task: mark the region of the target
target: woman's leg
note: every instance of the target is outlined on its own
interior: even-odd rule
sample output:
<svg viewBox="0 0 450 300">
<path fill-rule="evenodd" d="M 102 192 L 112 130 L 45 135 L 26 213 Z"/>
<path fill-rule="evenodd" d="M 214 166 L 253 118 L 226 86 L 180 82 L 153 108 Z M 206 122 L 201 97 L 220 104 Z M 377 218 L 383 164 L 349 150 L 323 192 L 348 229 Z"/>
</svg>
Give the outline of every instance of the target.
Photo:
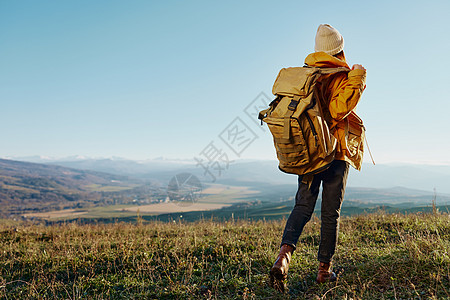
<svg viewBox="0 0 450 300">
<path fill-rule="evenodd" d="M 281 245 L 286 244 L 295 248 L 298 240 L 306 224 L 311 218 L 316 202 L 318 196 L 321 179 L 320 174 L 314 176 L 310 188 L 308 188 L 308 184 L 302 183 L 302 177 L 299 175 L 298 184 L 298 190 L 296 194 L 296 200 L 295 205 L 286 223 L 282 239 Z"/>
<path fill-rule="evenodd" d="M 340 210 L 344 196 L 349 167 L 349 165 L 346 161 L 335 160 L 332 164 L 322 175 L 322 183 L 323 187 L 321 213 L 321 238 L 318 255 L 318 261 L 329 264 L 335 251 L 339 226 Z"/>
<path fill-rule="evenodd" d="M 270 271 L 270 285 L 283 293 L 286 289 L 285 281 L 288 275 L 288 271 L 292 253 L 295 249 L 297 242 L 305 224 L 309 221 L 314 210 L 314 208 L 318 194 L 320 183 L 319 176 L 315 176 L 311 184 L 311 188 L 309 190 L 307 184 L 301 183 L 303 177 L 299 176 L 299 185 L 296 197 L 296 203 L 289 217 L 285 227 L 281 244 L 280 251 L 276 260 Z"/>
</svg>

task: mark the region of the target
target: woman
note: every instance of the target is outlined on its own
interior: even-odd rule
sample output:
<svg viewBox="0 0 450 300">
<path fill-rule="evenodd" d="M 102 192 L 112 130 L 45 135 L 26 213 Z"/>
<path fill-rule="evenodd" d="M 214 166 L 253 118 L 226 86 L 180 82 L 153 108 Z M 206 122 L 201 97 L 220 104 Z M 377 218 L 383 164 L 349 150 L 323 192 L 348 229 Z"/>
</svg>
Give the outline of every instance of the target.
<svg viewBox="0 0 450 300">
<path fill-rule="evenodd" d="M 342 72 L 330 75 L 323 75 L 316 85 L 319 90 L 321 105 L 324 109 L 324 115 L 334 135 L 337 139 L 337 145 L 335 159 L 328 169 L 314 175 L 310 186 L 302 180 L 302 175 L 298 179 L 298 189 L 295 199 L 295 205 L 287 221 L 283 235 L 279 254 L 270 272 L 270 282 L 277 289 L 284 290 L 290 261 L 303 228 L 310 219 L 314 210 L 319 191 L 320 184 L 322 184 L 321 229 L 321 237 L 318 254 L 319 268 L 316 282 L 321 283 L 336 280 L 336 275 L 331 270 L 331 261 L 336 248 L 340 210 L 344 195 L 349 166 L 350 165 L 359 170 L 362 162 L 362 147 L 361 138 L 363 134 L 362 121 L 353 111 L 356 107 L 365 88 L 366 70 L 362 65 L 355 64 L 349 72 Z M 305 64 L 310 66 L 327 68 L 348 67 L 343 50 L 344 42 L 342 35 L 334 28 L 327 24 L 319 25 L 315 40 L 315 52 L 306 57 Z M 350 134 L 349 128 L 357 127 L 356 134 Z M 355 145 L 354 140 L 359 140 L 358 144 Z"/>
</svg>

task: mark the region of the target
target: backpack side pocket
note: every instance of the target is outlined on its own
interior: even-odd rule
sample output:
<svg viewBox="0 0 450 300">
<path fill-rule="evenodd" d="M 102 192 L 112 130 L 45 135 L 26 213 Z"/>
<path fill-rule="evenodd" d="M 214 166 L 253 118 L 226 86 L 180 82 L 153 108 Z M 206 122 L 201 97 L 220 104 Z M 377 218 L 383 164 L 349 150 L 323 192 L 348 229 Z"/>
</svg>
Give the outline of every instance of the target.
<svg viewBox="0 0 450 300">
<path fill-rule="evenodd" d="M 284 131 L 284 118 L 279 118 L 269 117 L 264 120 L 267 124 L 273 136 L 273 139 L 280 165 L 280 169 L 287 167 L 298 167 L 306 165 L 310 162 L 307 146 L 302 132 L 296 119 L 290 118 L 290 135 L 288 139 L 283 137 Z"/>
</svg>

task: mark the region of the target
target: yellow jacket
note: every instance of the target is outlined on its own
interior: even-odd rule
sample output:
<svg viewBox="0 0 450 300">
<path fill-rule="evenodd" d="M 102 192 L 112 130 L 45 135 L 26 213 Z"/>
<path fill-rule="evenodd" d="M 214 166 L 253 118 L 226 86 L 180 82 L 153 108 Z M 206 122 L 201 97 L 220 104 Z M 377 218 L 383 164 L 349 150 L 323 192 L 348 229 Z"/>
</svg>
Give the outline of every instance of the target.
<svg viewBox="0 0 450 300">
<path fill-rule="evenodd" d="M 322 107 L 329 107 L 324 111 L 325 117 L 329 123 L 333 133 L 338 142 L 335 159 L 349 162 L 352 166 L 358 170 L 361 168 L 363 152 L 364 130 L 362 121 L 356 114 L 354 110 L 360 99 L 362 93 L 365 88 L 366 74 L 366 70 L 356 69 L 346 73 L 343 72 L 332 75 L 325 75 L 320 78 L 318 86 L 320 92 Z M 305 64 L 316 67 L 326 67 L 330 68 L 339 67 L 349 67 L 346 62 L 323 52 L 316 52 L 307 56 L 305 60 Z"/>
</svg>

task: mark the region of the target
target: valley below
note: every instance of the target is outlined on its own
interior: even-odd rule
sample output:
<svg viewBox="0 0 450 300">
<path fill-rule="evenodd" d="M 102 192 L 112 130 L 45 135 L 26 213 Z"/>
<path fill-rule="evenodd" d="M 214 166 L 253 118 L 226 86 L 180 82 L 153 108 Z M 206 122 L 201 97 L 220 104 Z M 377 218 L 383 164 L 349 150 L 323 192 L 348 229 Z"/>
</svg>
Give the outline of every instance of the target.
<svg viewBox="0 0 450 300">
<path fill-rule="evenodd" d="M 147 164 L 139 164 L 135 162 L 107 160 L 98 161 L 46 163 L 47 164 L 0 159 L 0 218 L 49 223 L 70 221 L 91 222 L 135 222 L 139 219 L 144 220 L 163 220 L 167 221 L 179 219 L 193 221 L 205 218 L 225 220 L 232 218 L 267 219 L 280 219 L 288 216 L 294 204 L 294 197 L 296 190 L 296 176 L 283 174 L 275 169 L 272 162 L 243 162 L 237 164 L 215 182 L 206 180 L 201 171 L 192 164 L 158 161 Z M 386 188 L 374 187 L 355 187 L 350 180 L 347 188 L 342 209 L 342 215 L 356 215 L 382 210 L 388 212 L 415 212 L 437 210 L 448 212 L 450 201 L 450 195 L 399 186 Z M 194 187 L 187 182 L 179 182 L 175 187 L 169 183 L 179 176 L 186 175 L 197 180 Z M 320 214 L 320 195 L 316 207 L 316 213 Z M 359 174 L 352 174 L 358 180 Z M 86 169 L 78 169 L 73 167 L 83 167 Z"/>
</svg>

